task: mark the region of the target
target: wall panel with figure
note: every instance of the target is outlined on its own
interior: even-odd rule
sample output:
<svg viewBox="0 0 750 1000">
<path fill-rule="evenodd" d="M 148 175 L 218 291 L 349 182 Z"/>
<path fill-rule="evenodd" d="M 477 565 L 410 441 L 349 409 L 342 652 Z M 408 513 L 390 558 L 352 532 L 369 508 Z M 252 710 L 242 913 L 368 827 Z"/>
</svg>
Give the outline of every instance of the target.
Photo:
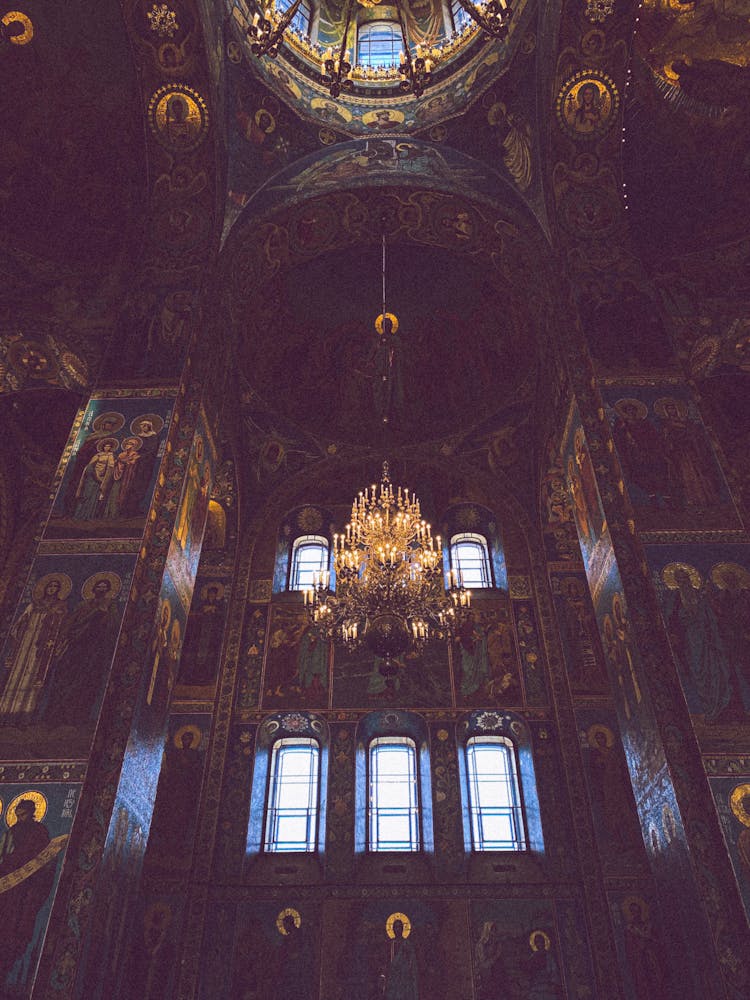
<svg viewBox="0 0 750 1000">
<path fill-rule="evenodd" d="M 673 545 L 648 546 L 647 555 L 662 608 L 662 613 L 690 711 L 708 726 L 745 723 L 750 717 L 750 677 L 746 669 L 748 641 L 750 634 L 750 547 L 739 545 Z"/>
<path fill-rule="evenodd" d="M 739 520 L 723 474 L 696 405 L 683 389 L 628 386 L 627 389 L 610 387 L 605 394 L 615 444 L 640 530 L 689 529 L 701 530 L 738 528 Z"/>
<path fill-rule="evenodd" d="M 47 538 L 134 538 L 142 535 L 168 431 L 174 401 L 156 396 L 132 398 L 123 395 L 103 398 L 92 397 L 73 445 L 45 533 Z"/>
<path fill-rule="evenodd" d="M 6 999 L 27 997 L 34 979 L 51 907 L 80 791 L 80 784 L 74 782 L 4 783 L 0 784 L 0 918 L 3 924 L 0 939 L 0 992 Z"/>
<path fill-rule="evenodd" d="M 0 689 L 0 756 L 16 757 L 19 751 L 39 757 L 50 755 L 76 756 L 86 754 L 107 680 L 135 561 L 135 555 L 122 554 L 100 555 L 45 555 L 38 557 L 18 607 L 4 648 Z"/>
</svg>

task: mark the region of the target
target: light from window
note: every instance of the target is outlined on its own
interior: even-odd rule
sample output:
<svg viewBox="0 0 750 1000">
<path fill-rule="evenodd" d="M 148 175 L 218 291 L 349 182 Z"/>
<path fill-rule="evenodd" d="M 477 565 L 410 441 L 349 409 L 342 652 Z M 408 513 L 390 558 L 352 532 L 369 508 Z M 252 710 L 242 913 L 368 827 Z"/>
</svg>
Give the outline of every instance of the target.
<svg viewBox="0 0 750 1000">
<path fill-rule="evenodd" d="M 474 533 L 463 533 L 452 536 L 450 550 L 451 568 L 460 572 L 462 586 L 468 589 L 477 589 L 488 588 L 492 586 L 490 573 L 488 547 L 486 538 L 482 535 Z"/>
<path fill-rule="evenodd" d="M 314 851 L 316 846 L 319 790 L 319 747 L 316 741 L 308 738 L 285 738 L 279 740 L 273 745 L 270 781 L 267 804 L 266 830 L 264 849 L 269 852 Z"/>
<path fill-rule="evenodd" d="M 361 27 L 358 32 L 357 55 L 357 61 L 359 65 L 377 68 L 385 68 L 398 65 L 399 61 L 399 54 L 402 49 L 402 40 L 399 27 L 395 22 L 387 21 L 373 21 Z"/>
<path fill-rule="evenodd" d="M 327 540 L 324 536 L 306 535 L 297 538 L 293 544 L 289 590 L 305 590 L 314 587 L 314 575 L 328 569 L 329 559 L 329 549 Z"/>
<path fill-rule="evenodd" d="M 309 36 L 311 19 L 311 8 L 307 0 L 302 0 L 291 22 L 292 29 L 302 36 Z M 276 0 L 276 9 L 281 14 L 287 11 L 292 4 L 294 0 Z"/>
<path fill-rule="evenodd" d="M 420 845 L 419 798 L 416 745 L 413 740 L 406 737 L 383 737 L 372 740 L 369 746 L 369 800 L 370 804 L 369 829 L 369 850 L 374 851 L 419 851 Z"/>
<path fill-rule="evenodd" d="M 454 31 L 459 32 L 470 19 L 470 17 L 466 10 L 462 7 L 458 0 L 451 0 L 451 12 Z"/>
<path fill-rule="evenodd" d="M 474 851 L 521 851 L 526 849 L 526 842 L 516 767 L 514 749 L 510 741 L 502 737 L 481 736 L 469 738 L 466 745 L 466 755 L 472 846 Z"/>
</svg>

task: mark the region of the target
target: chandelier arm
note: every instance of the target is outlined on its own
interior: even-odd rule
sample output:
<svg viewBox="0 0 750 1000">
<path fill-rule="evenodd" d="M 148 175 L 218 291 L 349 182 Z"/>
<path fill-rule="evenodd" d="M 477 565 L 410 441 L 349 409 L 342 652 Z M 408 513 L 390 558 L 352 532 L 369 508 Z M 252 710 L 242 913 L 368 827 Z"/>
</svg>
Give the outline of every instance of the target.
<svg viewBox="0 0 750 1000">
<path fill-rule="evenodd" d="M 504 0 L 490 0 L 484 5 L 484 10 L 480 10 L 472 0 L 458 0 L 461 7 L 479 26 L 489 36 L 496 39 L 504 38 L 508 31 L 508 27 L 512 11 L 510 5 Z"/>
<path fill-rule="evenodd" d="M 257 56 L 267 55 L 271 58 L 277 58 L 279 46 L 283 40 L 285 32 L 293 20 L 303 0 L 294 0 L 290 7 L 284 12 L 274 29 L 273 20 L 265 17 L 261 2 L 256 3 L 257 10 L 251 25 L 246 31 L 251 40 L 251 51 Z"/>
<path fill-rule="evenodd" d="M 330 49 L 322 61 L 321 72 L 324 82 L 329 83 L 329 93 L 334 99 L 338 97 L 342 90 L 351 91 L 354 85 L 351 76 L 353 65 L 348 58 L 347 42 L 355 0 L 347 0 L 344 29 L 340 43 L 338 59 L 334 60 Z"/>
</svg>

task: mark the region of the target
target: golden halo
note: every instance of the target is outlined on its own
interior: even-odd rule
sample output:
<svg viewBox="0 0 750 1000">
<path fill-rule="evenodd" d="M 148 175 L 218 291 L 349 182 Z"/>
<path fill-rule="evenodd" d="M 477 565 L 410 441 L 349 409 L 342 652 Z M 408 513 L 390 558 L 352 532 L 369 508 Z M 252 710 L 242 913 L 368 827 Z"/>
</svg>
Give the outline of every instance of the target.
<svg viewBox="0 0 750 1000">
<path fill-rule="evenodd" d="M 729 800 L 730 807 L 735 816 L 743 826 L 750 828 L 750 810 L 748 807 L 750 804 L 750 783 L 744 783 L 734 787 L 730 795 Z M 748 805 L 744 803 L 748 798 Z"/>
<path fill-rule="evenodd" d="M 379 314 L 375 321 L 375 329 L 379 335 L 383 335 L 384 331 L 384 319 L 388 319 L 391 324 L 391 334 L 395 335 L 399 328 L 399 322 L 397 317 L 391 313 Z"/>
<path fill-rule="evenodd" d="M 540 935 L 544 941 L 544 950 L 549 951 L 551 947 L 551 941 L 549 935 L 541 929 L 537 929 L 532 931 L 529 937 L 529 943 L 531 948 L 535 953 L 540 949 L 535 944 L 535 939 Z"/>
<path fill-rule="evenodd" d="M 660 417 L 666 419 L 665 408 L 667 404 L 674 404 L 677 410 L 678 417 L 683 420 L 687 415 L 688 409 L 686 403 L 682 400 L 669 396 L 657 399 L 653 404 L 653 411 Z"/>
<path fill-rule="evenodd" d="M 616 412 L 625 419 L 627 419 L 623 410 L 627 407 L 636 409 L 638 419 L 646 419 L 648 412 L 648 407 L 640 400 L 629 397 L 625 397 L 618 400 L 614 405 Z"/>
<path fill-rule="evenodd" d="M 138 437 L 133 436 L 124 438 L 121 444 L 124 450 L 128 443 L 132 443 L 133 450 L 138 451 L 142 447 L 143 443 L 142 439 Z"/>
<path fill-rule="evenodd" d="M 599 733 L 604 734 L 607 748 L 611 748 L 614 744 L 614 734 L 610 728 L 602 724 L 592 724 L 587 731 L 588 745 L 595 749 L 594 737 Z"/>
<path fill-rule="evenodd" d="M 630 895 L 624 898 L 621 905 L 622 913 L 627 917 L 633 904 L 637 905 L 639 909 L 641 918 L 644 920 L 649 916 L 649 907 L 645 900 L 641 897 L 634 895 Z"/>
<path fill-rule="evenodd" d="M 112 445 L 111 451 L 115 451 L 119 445 L 118 439 L 113 437 L 103 437 L 97 441 L 96 448 L 97 453 L 102 453 L 104 449 L 104 445 L 108 443 Z"/>
<path fill-rule="evenodd" d="M 727 577 L 729 573 L 735 574 L 739 579 L 739 583 L 740 589 L 750 589 L 750 574 L 745 568 L 734 562 L 721 562 L 714 565 L 710 572 L 711 579 L 717 587 L 722 590 L 727 589 L 729 585 Z"/>
<path fill-rule="evenodd" d="M 302 920 L 300 913 L 295 908 L 287 907 L 279 912 L 276 919 L 276 924 L 277 928 L 282 935 L 287 936 L 288 932 L 284 926 L 284 921 L 287 916 L 293 916 L 295 927 L 300 928 Z"/>
<path fill-rule="evenodd" d="M 172 623 L 172 626 L 170 638 L 170 642 L 174 645 L 179 644 L 181 637 L 181 622 L 176 617 Z"/>
<path fill-rule="evenodd" d="M 57 596 L 60 601 L 65 600 L 69 595 L 72 589 L 72 580 L 67 574 L 54 572 L 46 574 L 39 579 L 34 586 L 32 594 L 33 599 L 38 601 L 44 597 L 44 590 L 48 583 L 56 579 L 60 584 L 60 589 Z"/>
<path fill-rule="evenodd" d="M 182 749 L 181 742 L 181 737 L 187 733 L 193 733 L 194 739 L 192 749 L 197 749 L 200 745 L 202 738 L 202 732 L 198 726 L 193 724 L 187 724 L 178 728 L 173 737 L 173 743 L 176 748 Z"/>
<path fill-rule="evenodd" d="M 92 575 L 86 580 L 81 589 L 81 595 L 86 600 L 92 599 L 94 595 L 93 589 L 96 583 L 102 580 L 107 580 L 110 584 L 110 589 L 107 596 L 112 600 L 119 594 L 122 587 L 122 582 L 120 577 L 117 573 L 109 571 L 103 571 Z"/>
<path fill-rule="evenodd" d="M 163 599 L 160 604 L 157 619 L 158 625 L 166 630 L 170 624 L 172 616 L 172 610 L 170 602 L 168 599 Z M 163 622 L 165 607 L 167 610 L 166 618 Z"/>
<path fill-rule="evenodd" d="M 698 569 L 690 564 L 679 562 L 671 562 L 663 568 L 661 576 L 666 586 L 672 590 L 678 589 L 678 585 L 675 577 L 676 570 L 682 570 L 688 574 L 690 579 L 691 585 L 696 590 L 700 588 L 702 583 L 702 579 Z"/>
<path fill-rule="evenodd" d="M 139 428 L 144 420 L 148 420 L 152 425 L 154 431 L 157 435 L 164 426 L 164 420 L 159 414 L 153 413 L 144 413 L 136 417 L 131 421 L 130 428 L 132 434 L 137 435 L 141 434 Z"/>
<path fill-rule="evenodd" d="M 393 929 L 393 925 L 398 919 L 403 925 L 403 938 L 406 939 L 410 935 L 412 927 L 410 919 L 403 912 L 394 912 L 387 918 L 385 926 L 388 937 L 395 940 L 395 933 Z"/>
<path fill-rule="evenodd" d="M 16 796 L 9 804 L 5 816 L 5 821 L 8 827 L 15 825 L 17 821 L 16 809 L 22 800 L 30 800 L 34 802 L 35 807 L 34 820 L 41 822 L 46 814 L 48 806 L 47 798 L 40 792 L 35 790 L 28 790 Z"/>
<path fill-rule="evenodd" d="M 24 26 L 24 31 L 21 33 L 10 38 L 11 43 L 17 45 L 24 45 L 31 41 L 34 31 L 32 22 L 26 14 L 18 11 L 10 11 L 5 14 L 0 19 L 5 26 L 9 26 L 12 22 L 21 22 Z"/>
<path fill-rule="evenodd" d="M 111 429 L 111 433 L 114 433 L 122 428 L 125 422 L 125 418 L 122 413 L 115 411 L 107 411 L 97 416 L 92 423 L 92 427 L 94 431 L 100 431 L 102 428 L 102 423 L 106 420 L 111 420 L 117 424 Z"/>
</svg>

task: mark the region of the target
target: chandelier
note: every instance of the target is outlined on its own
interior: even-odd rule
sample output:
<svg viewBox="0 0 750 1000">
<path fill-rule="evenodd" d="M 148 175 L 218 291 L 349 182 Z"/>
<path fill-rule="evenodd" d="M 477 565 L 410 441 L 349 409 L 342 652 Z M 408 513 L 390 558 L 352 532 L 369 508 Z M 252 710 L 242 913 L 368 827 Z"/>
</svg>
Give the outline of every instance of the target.
<svg viewBox="0 0 750 1000">
<path fill-rule="evenodd" d="M 304 602 L 316 631 L 325 639 L 341 642 L 352 649 L 364 644 L 387 663 L 409 649 L 420 650 L 429 638 L 451 638 L 470 611 L 470 592 L 462 587 L 459 572 L 452 570 L 448 592 L 443 585 L 441 536 L 433 537 L 431 527 L 421 516 L 420 500 L 407 487 L 394 487 L 390 481 L 388 463 L 384 462 L 380 486 L 373 485 L 360 492 L 353 502 L 351 519 L 342 534 L 334 534 L 334 553 L 335 593 L 331 588 L 331 576 L 329 570 L 315 574 L 313 587 L 304 592 Z"/>
<path fill-rule="evenodd" d="M 304 591 L 304 602 L 315 630 L 324 639 L 340 642 L 353 649 L 363 644 L 385 661 L 386 671 L 394 658 L 411 649 L 419 651 L 430 638 L 451 638 L 470 615 L 470 591 L 463 587 L 459 570 L 451 570 L 448 590 L 444 586 L 441 536 L 433 537 L 431 525 L 422 518 L 420 500 L 406 487 L 393 487 L 385 460 L 379 489 L 375 484 L 359 492 L 352 505 L 351 518 L 343 533 L 333 535 L 334 592 L 330 570 L 314 574 L 313 587 Z M 384 429 L 388 429 L 392 399 L 392 375 L 398 319 L 386 308 L 386 239 L 382 235 L 382 311 L 374 323 L 383 349 L 384 366 L 381 381 L 384 388 L 382 422 Z"/>
<path fill-rule="evenodd" d="M 294 0 L 284 9 L 277 8 L 275 0 L 255 0 L 256 9 L 247 31 L 253 55 L 276 58 L 280 47 L 302 4 L 302 0 Z M 334 99 L 353 90 L 355 73 L 359 68 L 352 61 L 348 43 L 353 13 L 357 2 L 366 7 L 376 6 L 381 0 L 345 0 L 341 41 L 337 51 L 330 47 L 320 51 L 320 71 L 322 82 L 327 85 L 330 94 Z M 441 45 L 416 44 L 413 52 L 409 43 L 401 0 L 395 0 L 403 47 L 399 54 L 398 74 L 402 77 L 398 88 L 405 93 L 410 92 L 419 98 L 431 81 L 433 71 L 443 56 Z M 504 38 L 507 34 L 512 11 L 506 0 L 458 0 L 460 6 L 486 36 L 498 39 Z"/>
</svg>

